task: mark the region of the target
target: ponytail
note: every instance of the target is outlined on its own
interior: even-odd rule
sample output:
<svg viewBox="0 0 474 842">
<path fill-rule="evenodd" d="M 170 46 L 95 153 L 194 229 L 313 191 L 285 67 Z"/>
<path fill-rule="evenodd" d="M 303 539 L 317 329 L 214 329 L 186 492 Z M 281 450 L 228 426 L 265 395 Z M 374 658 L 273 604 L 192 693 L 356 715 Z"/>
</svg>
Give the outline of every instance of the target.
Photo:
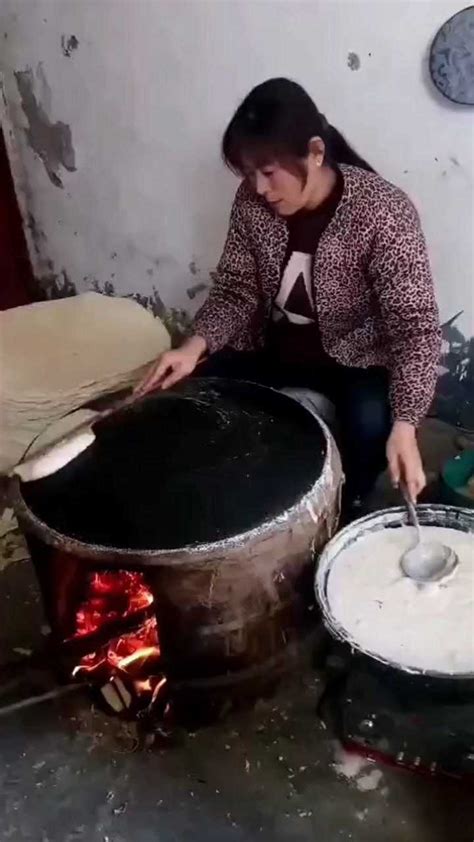
<svg viewBox="0 0 474 842">
<path fill-rule="evenodd" d="M 337 164 L 343 164 L 355 166 L 370 172 L 375 172 L 373 168 L 354 150 L 339 131 L 333 126 L 329 124 L 327 128 L 327 137 L 326 146 L 328 159 Z"/>
</svg>

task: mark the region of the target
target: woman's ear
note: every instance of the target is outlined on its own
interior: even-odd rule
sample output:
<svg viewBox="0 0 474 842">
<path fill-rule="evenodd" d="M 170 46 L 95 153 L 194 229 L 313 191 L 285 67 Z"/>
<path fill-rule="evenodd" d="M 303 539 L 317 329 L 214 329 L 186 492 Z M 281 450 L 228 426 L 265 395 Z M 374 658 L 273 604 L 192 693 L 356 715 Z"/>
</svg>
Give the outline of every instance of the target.
<svg viewBox="0 0 474 842">
<path fill-rule="evenodd" d="M 308 156 L 313 160 L 316 165 L 320 167 L 324 163 L 325 155 L 325 144 L 322 138 L 317 136 L 311 138 L 308 144 Z"/>
</svg>

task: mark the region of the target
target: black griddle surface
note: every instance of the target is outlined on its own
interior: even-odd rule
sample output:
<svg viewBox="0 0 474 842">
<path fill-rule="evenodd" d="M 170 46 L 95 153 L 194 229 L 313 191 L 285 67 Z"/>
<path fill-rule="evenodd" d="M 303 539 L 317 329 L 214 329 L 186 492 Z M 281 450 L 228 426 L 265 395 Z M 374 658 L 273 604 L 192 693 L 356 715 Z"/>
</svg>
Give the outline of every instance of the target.
<svg viewBox="0 0 474 842">
<path fill-rule="evenodd" d="M 300 500 L 320 476 L 326 453 L 326 443 L 321 427 L 311 414 L 290 398 L 260 386 L 232 381 L 195 379 L 170 392 L 158 394 L 95 428 L 97 441 L 75 460 L 53 476 L 21 486 L 25 502 L 44 523 L 65 535 L 87 543 L 123 549 L 168 549 L 216 541 L 243 533 L 282 513 Z"/>
</svg>

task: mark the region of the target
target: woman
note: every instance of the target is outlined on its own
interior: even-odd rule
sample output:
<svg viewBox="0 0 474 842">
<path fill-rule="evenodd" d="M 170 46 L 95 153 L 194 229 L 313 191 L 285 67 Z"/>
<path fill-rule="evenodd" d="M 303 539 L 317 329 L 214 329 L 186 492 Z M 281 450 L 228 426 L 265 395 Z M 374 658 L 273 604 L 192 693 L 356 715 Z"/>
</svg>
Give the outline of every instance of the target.
<svg viewBox="0 0 474 842">
<path fill-rule="evenodd" d="M 177 349 L 164 354 L 141 387 L 144 392 L 159 386 L 165 389 L 194 372 L 251 379 L 274 386 L 304 386 L 325 394 L 335 404 L 340 426 L 340 444 L 346 476 L 348 502 L 367 494 L 387 460 L 394 485 L 404 479 L 414 500 L 426 484 L 415 432 L 433 398 L 440 341 L 438 314 L 424 238 L 416 212 L 405 194 L 376 174 L 325 119 L 304 89 L 287 79 L 272 79 L 256 87 L 238 108 L 224 135 L 222 149 L 226 164 L 243 178 L 234 202 L 227 239 L 210 295 L 194 321 L 194 334 Z"/>
</svg>

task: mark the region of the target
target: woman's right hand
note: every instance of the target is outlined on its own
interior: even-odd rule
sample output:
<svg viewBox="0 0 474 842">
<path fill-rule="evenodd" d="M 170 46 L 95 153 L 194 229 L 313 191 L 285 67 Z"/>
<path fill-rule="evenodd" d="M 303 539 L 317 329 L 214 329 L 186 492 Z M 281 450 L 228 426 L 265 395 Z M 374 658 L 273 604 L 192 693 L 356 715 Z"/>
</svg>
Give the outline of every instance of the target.
<svg viewBox="0 0 474 842">
<path fill-rule="evenodd" d="M 206 342 L 202 337 L 194 336 L 185 341 L 180 348 L 165 352 L 152 366 L 145 377 L 135 389 L 135 394 L 143 395 L 158 388 L 164 390 L 169 388 L 192 373 L 206 349 Z"/>
</svg>

